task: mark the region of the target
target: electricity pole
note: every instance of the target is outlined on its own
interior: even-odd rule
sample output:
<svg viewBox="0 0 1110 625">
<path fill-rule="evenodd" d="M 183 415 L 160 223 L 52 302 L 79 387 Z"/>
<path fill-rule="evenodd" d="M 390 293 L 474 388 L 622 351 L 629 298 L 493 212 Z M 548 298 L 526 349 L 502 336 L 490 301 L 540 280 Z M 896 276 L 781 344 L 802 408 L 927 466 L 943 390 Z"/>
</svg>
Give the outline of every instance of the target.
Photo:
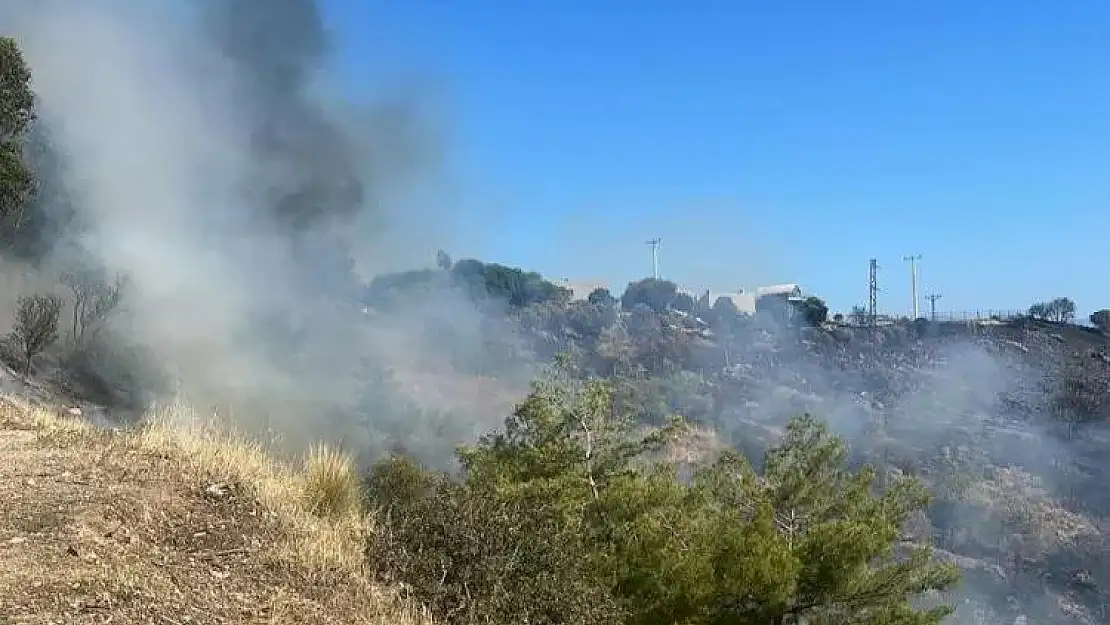
<svg viewBox="0 0 1110 625">
<path fill-rule="evenodd" d="M 869 264 L 869 289 L 868 312 L 868 324 L 872 331 L 875 328 L 877 319 L 877 299 L 878 287 L 877 276 L 878 270 L 877 259 L 871 258 Z"/>
<path fill-rule="evenodd" d="M 912 300 L 912 306 L 913 318 L 916 319 L 919 317 L 918 287 L 918 269 L 917 262 L 923 257 L 919 254 L 915 255 L 905 256 L 902 260 L 910 262 Z"/>
<path fill-rule="evenodd" d="M 658 253 L 658 248 L 661 243 L 661 238 L 654 238 L 647 241 L 646 244 L 650 245 L 652 249 L 652 259 L 653 275 L 654 279 L 659 280 Z"/>
<path fill-rule="evenodd" d="M 936 320 L 936 300 L 940 299 L 942 295 L 938 293 L 934 293 L 932 294 L 928 294 L 924 297 L 930 301 L 931 313 L 931 319 L 934 323 Z"/>
</svg>

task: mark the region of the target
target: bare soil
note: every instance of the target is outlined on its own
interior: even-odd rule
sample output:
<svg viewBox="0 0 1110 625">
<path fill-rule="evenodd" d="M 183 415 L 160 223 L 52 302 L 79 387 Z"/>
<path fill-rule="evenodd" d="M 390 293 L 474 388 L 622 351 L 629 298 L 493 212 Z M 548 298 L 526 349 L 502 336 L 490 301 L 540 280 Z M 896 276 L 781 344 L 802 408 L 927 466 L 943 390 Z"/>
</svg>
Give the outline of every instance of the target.
<svg viewBox="0 0 1110 625">
<path fill-rule="evenodd" d="M 279 512 L 262 505 L 246 484 L 218 482 L 189 466 L 178 454 L 140 443 L 137 435 L 101 430 L 40 414 L 32 418 L 17 403 L 0 403 L 0 623 L 76 625 L 98 623 L 128 624 L 379 623 L 416 624 L 424 620 L 393 593 L 379 590 L 355 572 L 315 570 L 275 556 L 276 547 L 290 530 Z"/>
</svg>

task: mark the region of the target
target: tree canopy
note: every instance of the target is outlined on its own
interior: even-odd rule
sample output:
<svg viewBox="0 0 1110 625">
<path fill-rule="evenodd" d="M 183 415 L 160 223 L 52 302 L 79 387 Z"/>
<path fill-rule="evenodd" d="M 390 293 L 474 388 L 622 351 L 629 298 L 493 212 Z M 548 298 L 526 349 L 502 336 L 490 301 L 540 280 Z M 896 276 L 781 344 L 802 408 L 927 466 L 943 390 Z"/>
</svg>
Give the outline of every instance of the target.
<svg viewBox="0 0 1110 625">
<path fill-rule="evenodd" d="M 14 39 L 0 36 L 0 222 L 8 235 L 18 227 L 21 220 L 23 207 L 33 194 L 35 189 L 34 178 L 24 156 L 24 148 L 28 134 L 35 119 L 34 96 L 31 86 L 31 73 Z"/>
<path fill-rule="evenodd" d="M 388 521 L 369 555 L 449 622 L 475 622 L 463 619 L 551 623 L 578 622 L 646 625 L 738 623 L 920 625 L 937 623 L 951 611 L 947 605 L 923 607 L 914 602 L 930 592 L 947 589 L 959 580 L 956 567 L 934 561 L 926 544 L 899 549 L 901 528 L 929 502 L 922 484 L 906 477 L 878 489 L 872 468 L 847 469 L 845 445 L 812 416 L 793 419 L 783 439 L 765 454 L 762 473 L 737 452 L 706 453 L 687 480 L 663 452 L 686 435 L 681 420 L 647 431 L 615 409 L 613 388 L 598 380 L 572 387 L 552 382 L 540 383 L 497 431 L 460 450 L 461 477 L 430 473 L 396 459 L 377 465 L 369 479 L 370 499 Z M 496 537 L 480 538 L 480 528 L 495 528 Z"/>
</svg>

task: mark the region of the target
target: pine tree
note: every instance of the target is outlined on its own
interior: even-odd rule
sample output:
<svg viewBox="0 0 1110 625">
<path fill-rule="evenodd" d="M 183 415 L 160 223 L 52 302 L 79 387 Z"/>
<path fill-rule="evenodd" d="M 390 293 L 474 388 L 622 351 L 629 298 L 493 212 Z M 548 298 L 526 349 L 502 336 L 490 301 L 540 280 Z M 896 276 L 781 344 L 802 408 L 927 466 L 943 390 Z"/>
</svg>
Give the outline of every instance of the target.
<svg viewBox="0 0 1110 625">
<path fill-rule="evenodd" d="M 657 429 L 642 428 L 616 410 L 611 387 L 603 382 L 572 383 L 567 379 L 538 384 L 498 431 L 459 451 L 463 472 L 450 493 L 451 507 L 478 501 L 500 512 L 482 522 L 502 528 L 488 549 L 513 549 L 512 562 L 563 563 L 542 591 L 525 584 L 513 588 L 538 595 L 513 605 L 533 605 L 543 600 L 551 613 L 583 615 L 581 602 L 569 600 L 589 590 L 601 609 L 590 613 L 595 622 L 617 621 L 631 625 L 858 625 L 923 625 L 939 623 L 950 607 L 918 608 L 926 593 L 948 589 L 958 578 L 956 568 L 934 561 L 928 547 L 899 550 L 901 528 L 927 505 L 928 493 L 913 480 L 898 481 L 879 492 L 872 469 L 847 470 L 845 445 L 810 415 L 792 420 L 782 441 L 766 453 L 762 474 L 739 454 L 725 452 L 684 481 L 659 452 L 683 435 L 686 428 L 677 420 Z M 460 576 L 472 576 L 476 558 L 459 555 Z M 426 553 L 433 546 L 416 540 L 404 553 Z M 525 526 L 539 533 L 506 538 Z M 467 597 L 488 609 L 494 599 Z M 522 619 L 523 614 L 496 612 L 502 619 Z M 484 553 L 484 566 L 503 561 Z M 517 521 L 506 521 L 505 514 L 520 515 Z M 472 518 L 465 533 L 475 534 Z M 558 544 L 559 557 L 549 550 Z"/>
</svg>

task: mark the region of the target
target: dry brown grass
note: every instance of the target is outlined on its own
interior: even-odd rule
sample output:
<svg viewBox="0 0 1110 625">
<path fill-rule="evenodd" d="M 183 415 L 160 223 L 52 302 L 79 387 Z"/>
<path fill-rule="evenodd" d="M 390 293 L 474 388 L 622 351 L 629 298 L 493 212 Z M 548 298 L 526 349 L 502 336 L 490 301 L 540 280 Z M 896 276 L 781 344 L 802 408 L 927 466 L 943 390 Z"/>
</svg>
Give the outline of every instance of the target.
<svg viewBox="0 0 1110 625">
<path fill-rule="evenodd" d="M 371 525 L 359 510 L 357 471 L 348 457 L 326 446 L 314 449 L 296 470 L 273 460 L 263 446 L 235 436 L 210 421 L 200 421 L 180 405 L 161 410 L 151 425 L 135 431 L 107 432 L 55 411 L 0 397 L 0 624 L 163 623 L 170 625 L 221 623 L 418 624 L 430 621 L 396 592 L 372 585 L 362 569 L 363 544 Z"/>
</svg>

